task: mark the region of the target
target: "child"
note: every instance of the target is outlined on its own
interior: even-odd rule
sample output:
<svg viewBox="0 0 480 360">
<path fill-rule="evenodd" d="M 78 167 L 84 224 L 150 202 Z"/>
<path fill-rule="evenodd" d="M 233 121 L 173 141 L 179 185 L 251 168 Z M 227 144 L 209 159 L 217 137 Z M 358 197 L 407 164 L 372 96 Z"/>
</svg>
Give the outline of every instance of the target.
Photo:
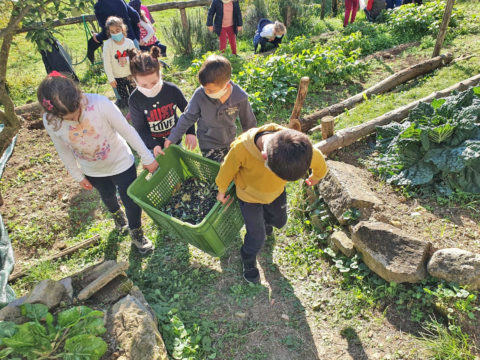
<svg viewBox="0 0 480 360">
<path fill-rule="evenodd" d="M 349 17 L 350 19 L 350 24 L 354 22 L 355 20 L 356 14 L 358 10 L 359 6 L 359 0 L 345 0 L 345 11 L 343 27 L 345 28 L 348 25 L 349 21 Z M 351 18 L 350 16 L 351 13 Z"/>
<path fill-rule="evenodd" d="M 367 20 L 371 22 L 375 22 L 375 21 L 382 11 L 386 9 L 386 5 L 385 0 L 368 0 L 366 8 L 364 9 L 366 16 Z"/>
<path fill-rule="evenodd" d="M 286 224 L 287 218 L 287 210 L 285 186 L 288 181 L 294 181 L 304 176 L 310 167 L 314 171 L 306 181 L 308 185 L 312 186 L 325 176 L 327 169 L 325 161 L 321 152 L 313 148 L 307 135 L 297 131 L 285 128 L 276 124 L 268 124 L 258 128 L 251 129 L 242 135 L 232 143 L 231 148 L 222 165 L 216 179 L 218 190 L 217 200 L 224 203 L 228 200 L 224 195 L 230 183 L 234 180 L 242 214 L 244 218 L 246 229 L 246 233 L 241 251 L 241 255 L 243 266 L 243 275 L 246 281 L 254 283 L 259 282 L 259 272 L 256 266 L 256 256 L 264 244 L 266 236 L 272 234 L 273 226 L 280 228 Z"/>
<path fill-rule="evenodd" d="M 274 23 L 267 19 L 261 19 L 259 22 L 256 33 L 254 36 L 253 45 L 254 43 L 254 52 L 255 54 L 260 43 L 260 52 L 264 52 L 267 51 L 267 42 L 273 45 L 274 48 L 278 47 L 287 31 L 285 26 L 283 23 L 276 21 Z"/>
<path fill-rule="evenodd" d="M 129 6 L 130 6 L 135 10 L 136 10 L 139 15 L 142 10 L 144 11 L 147 18 L 151 24 L 154 24 L 155 22 L 148 9 L 145 5 L 142 5 L 140 0 L 132 0 L 129 2 Z"/>
<path fill-rule="evenodd" d="M 172 129 L 178 121 L 176 109 L 178 108 L 183 112 L 187 105 L 187 101 L 179 88 L 175 85 L 171 83 L 162 81 L 159 62 L 160 48 L 153 46 L 150 53 L 135 50 L 129 50 L 130 64 L 130 70 L 137 84 L 137 88 L 131 95 L 129 101 L 129 107 L 132 123 L 147 147 L 152 150 L 155 156 L 161 154 L 166 137 L 170 134 Z M 186 144 L 188 149 L 192 150 L 196 147 L 195 126 L 192 124 L 186 132 Z"/>
<path fill-rule="evenodd" d="M 126 38 L 127 29 L 121 18 L 111 16 L 106 21 L 107 34 L 109 38 L 104 44 L 103 50 L 104 68 L 109 82 L 115 90 L 116 88 L 121 99 L 117 105 L 121 108 L 127 107 L 130 94 L 134 89 L 128 77 L 130 76 L 129 59 L 126 51 L 136 47 L 131 39 Z"/>
<path fill-rule="evenodd" d="M 201 86 L 196 89 L 185 111 L 180 117 L 178 123 L 173 129 L 165 143 L 166 148 L 172 143 L 177 143 L 191 126 L 198 121 L 197 130 L 197 136 L 201 152 L 206 157 L 215 161 L 221 162 L 228 152 L 231 143 L 236 137 L 236 120 L 238 116 L 244 131 L 256 126 L 256 119 L 248 99 L 248 95 L 237 85 L 230 80 L 231 74 L 231 64 L 225 57 L 217 55 L 210 55 L 199 69 L 198 78 Z"/>
<path fill-rule="evenodd" d="M 161 51 L 161 55 L 165 57 L 166 55 L 166 51 L 167 47 L 159 42 L 161 41 L 156 38 L 154 29 L 146 16 L 145 12 L 141 9 L 140 16 L 140 21 L 138 25 L 140 29 L 140 40 L 139 44 L 141 50 L 148 51 L 154 46 L 157 46 Z"/>
<path fill-rule="evenodd" d="M 58 73 L 54 72 L 45 78 L 38 88 L 37 97 L 44 110 L 43 123 L 55 146 L 60 157 L 71 176 L 86 190 L 91 190 L 94 186 L 99 192 L 102 200 L 114 219 L 116 229 L 122 232 L 126 232 L 127 226 L 124 214 L 120 208 L 116 195 L 117 187 L 122 201 L 125 207 L 130 235 L 132 242 L 142 254 L 152 250 L 153 246 L 150 240 L 144 236 L 141 227 L 141 209 L 127 196 L 127 188 L 136 178 L 136 169 L 133 155 L 127 143 L 138 153 L 146 169 L 152 172 L 157 169 L 158 164 L 135 131 L 127 122 L 117 107 L 105 97 L 100 95 L 83 93 L 73 81 Z"/>
<path fill-rule="evenodd" d="M 220 51 L 225 52 L 227 41 L 227 36 L 231 48 L 232 54 L 237 55 L 236 42 L 236 36 L 242 29 L 243 21 L 241 11 L 238 0 L 213 0 L 208 12 L 207 21 L 207 26 L 210 32 L 214 31 L 219 37 Z"/>
</svg>

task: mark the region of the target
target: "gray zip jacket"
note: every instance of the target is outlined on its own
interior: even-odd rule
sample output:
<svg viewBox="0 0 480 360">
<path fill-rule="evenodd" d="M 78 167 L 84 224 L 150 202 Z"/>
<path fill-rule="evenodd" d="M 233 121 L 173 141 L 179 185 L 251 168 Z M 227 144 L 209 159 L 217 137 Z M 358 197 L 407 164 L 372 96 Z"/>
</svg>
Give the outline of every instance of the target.
<svg viewBox="0 0 480 360">
<path fill-rule="evenodd" d="M 251 128 L 256 127 L 257 121 L 249 102 L 247 93 L 236 84 L 231 81 L 232 89 L 232 93 L 225 103 L 222 104 L 219 100 L 208 97 L 202 87 L 197 88 L 183 113 L 167 139 L 173 143 L 177 143 L 192 125 L 197 121 L 197 135 L 199 146 L 201 150 L 228 148 L 236 136 L 236 119 L 239 117 L 243 132 Z"/>
</svg>

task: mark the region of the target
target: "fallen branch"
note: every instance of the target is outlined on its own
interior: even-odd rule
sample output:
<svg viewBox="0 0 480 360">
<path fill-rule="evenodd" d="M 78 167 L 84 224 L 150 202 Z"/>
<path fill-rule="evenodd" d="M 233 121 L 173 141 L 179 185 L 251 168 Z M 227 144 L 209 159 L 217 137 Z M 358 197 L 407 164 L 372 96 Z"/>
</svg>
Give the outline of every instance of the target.
<svg viewBox="0 0 480 360">
<path fill-rule="evenodd" d="M 398 122 L 404 119 L 408 116 L 410 110 L 422 102 L 429 102 L 437 98 L 441 98 L 447 96 L 454 90 L 463 91 L 479 83 L 480 83 L 480 74 L 479 74 L 456 84 L 446 89 L 433 93 L 428 96 L 397 109 L 389 112 L 381 116 L 359 125 L 338 131 L 335 135 L 325 140 L 318 142 L 314 146 L 325 154 L 331 153 L 333 151 L 342 147 L 345 147 L 353 143 L 359 139 L 373 133 L 378 126 L 382 126 L 394 121 Z"/>
<path fill-rule="evenodd" d="M 399 85 L 417 77 L 423 75 L 451 62 L 453 58 L 453 54 L 449 53 L 419 63 L 402 70 L 392 75 L 373 86 L 351 97 L 336 104 L 334 104 L 307 116 L 301 119 L 302 131 L 306 132 L 311 129 L 318 120 L 328 115 L 331 116 L 336 116 L 353 107 L 367 98 L 373 95 L 387 92 Z"/>
<path fill-rule="evenodd" d="M 71 254 L 81 249 L 89 247 L 98 243 L 101 239 L 99 235 L 96 235 L 91 238 L 85 240 L 73 246 L 67 248 L 44 259 L 40 260 L 40 262 L 49 261 L 55 260 Z M 9 282 L 14 282 L 18 279 L 26 275 L 29 271 L 29 269 L 22 269 L 12 273 L 9 278 Z"/>
<path fill-rule="evenodd" d="M 413 47 L 420 45 L 420 42 L 413 42 L 409 43 L 401 44 L 392 48 L 384 50 L 381 50 L 369 55 L 364 58 L 363 59 L 367 61 L 373 59 L 386 58 L 390 58 L 394 56 L 399 54 L 404 51 L 408 48 Z"/>
</svg>

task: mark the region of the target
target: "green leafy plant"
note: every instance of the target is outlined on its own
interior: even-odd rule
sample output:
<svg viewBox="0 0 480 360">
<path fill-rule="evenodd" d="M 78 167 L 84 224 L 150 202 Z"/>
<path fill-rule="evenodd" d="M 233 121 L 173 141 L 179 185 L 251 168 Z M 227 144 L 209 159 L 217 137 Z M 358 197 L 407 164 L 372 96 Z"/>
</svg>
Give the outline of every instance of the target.
<svg viewBox="0 0 480 360">
<path fill-rule="evenodd" d="M 479 88 L 472 88 L 444 99 L 434 100 L 431 104 L 421 103 L 411 111 L 407 120 L 402 124 L 395 123 L 377 128 L 377 147 L 382 154 L 373 160 L 374 165 L 372 169 L 389 182 L 397 185 L 420 186 L 428 193 L 433 191 L 437 193 L 449 195 L 456 191 L 480 194 L 480 178 L 478 171 L 480 164 L 480 103 Z"/>
<path fill-rule="evenodd" d="M 31 320 L 20 325 L 8 321 L 0 322 L 0 359 L 20 356 L 27 359 L 52 359 L 61 358 L 67 360 L 91 360 L 100 359 L 107 350 L 107 344 L 97 336 L 106 332 L 103 322 L 103 313 L 84 306 L 79 306 L 60 312 L 56 318 L 48 311 L 48 307 L 42 304 L 24 304 L 20 306 L 22 315 Z"/>
</svg>

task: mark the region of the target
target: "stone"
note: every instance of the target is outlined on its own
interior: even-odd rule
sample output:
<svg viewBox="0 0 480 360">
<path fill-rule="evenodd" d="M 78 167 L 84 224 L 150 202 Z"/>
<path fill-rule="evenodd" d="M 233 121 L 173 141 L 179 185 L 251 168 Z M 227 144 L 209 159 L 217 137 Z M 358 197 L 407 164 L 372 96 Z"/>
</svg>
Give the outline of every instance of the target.
<svg viewBox="0 0 480 360">
<path fill-rule="evenodd" d="M 448 248 L 436 251 L 432 256 L 427 266 L 428 273 L 432 276 L 441 279 L 451 282 L 456 282 L 462 285 L 468 285 L 474 290 L 480 290 L 480 255 L 468 251 L 455 248 Z"/>
<path fill-rule="evenodd" d="M 111 268 L 116 265 L 116 260 L 108 260 L 96 265 L 91 266 L 74 275 L 72 279 L 73 281 L 73 289 L 81 289 L 85 287 Z"/>
<path fill-rule="evenodd" d="M 64 286 L 59 282 L 50 279 L 46 279 L 37 284 L 33 289 L 27 296 L 25 303 L 33 304 L 38 303 L 46 305 L 50 309 L 58 306 L 66 294 L 66 290 Z"/>
<path fill-rule="evenodd" d="M 358 169 L 351 165 L 336 161 L 328 160 L 327 165 L 329 170 L 326 176 L 320 183 L 318 188 L 321 196 L 327 204 L 330 210 L 341 224 L 346 224 L 348 221 L 343 218 L 343 214 L 350 209 L 353 208 L 360 210 L 370 208 L 376 205 L 381 205 L 382 201 L 376 197 L 362 177 L 358 175 Z"/>
<path fill-rule="evenodd" d="M 9 303 L 8 306 L 14 306 L 18 307 L 24 303 L 25 303 L 25 301 L 27 297 L 28 296 L 23 296 L 23 297 L 16 299 Z"/>
<path fill-rule="evenodd" d="M 129 264 L 126 262 L 122 262 L 114 264 L 114 266 L 110 267 L 102 274 L 84 288 L 80 292 L 77 297 L 77 301 L 85 301 L 116 277 L 122 273 L 128 268 Z"/>
<path fill-rule="evenodd" d="M 107 284 L 93 295 L 89 298 L 96 303 L 110 304 L 115 302 L 124 297 L 130 292 L 133 286 L 133 282 L 123 273 L 122 273 Z"/>
<path fill-rule="evenodd" d="M 373 221 L 363 221 L 352 228 L 352 240 L 357 250 L 362 253 L 363 260 L 368 267 L 378 275 L 387 281 L 393 281 L 399 283 L 416 283 L 426 278 L 427 274 L 426 266 L 431 246 L 431 244 L 404 234 L 401 230 L 389 224 Z"/>
<path fill-rule="evenodd" d="M 60 280 L 59 283 L 63 285 L 66 291 L 66 295 L 68 296 L 69 300 L 72 300 L 73 298 L 73 292 L 72 279 L 71 277 L 67 277 Z"/>
<path fill-rule="evenodd" d="M 18 307 L 10 304 L 0 310 L 0 321 L 9 321 L 13 322 L 17 324 L 21 324 L 28 321 L 28 318 L 25 317 L 21 315 L 21 309 Z"/>
<path fill-rule="evenodd" d="M 128 295 L 113 305 L 109 319 L 108 328 L 111 336 L 115 342 L 115 347 L 123 350 L 122 359 L 149 360 L 168 360 L 167 352 L 162 338 L 158 330 L 155 322 L 147 310 L 136 297 Z"/>
<path fill-rule="evenodd" d="M 337 252 L 339 251 L 348 257 L 352 257 L 356 251 L 353 242 L 345 231 L 340 230 L 336 230 L 329 236 L 327 240 L 332 249 Z"/>
<path fill-rule="evenodd" d="M 146 300 L 143 294 L 139 288 L 137 287 L 139 286 L 134 285 L 130 291 L 129 295 L 136 297 L 140 302 L 149 312 L 152 318 L 155 322 L 157 325 L 157 321 L 155 313 Z"/>
</svg>

